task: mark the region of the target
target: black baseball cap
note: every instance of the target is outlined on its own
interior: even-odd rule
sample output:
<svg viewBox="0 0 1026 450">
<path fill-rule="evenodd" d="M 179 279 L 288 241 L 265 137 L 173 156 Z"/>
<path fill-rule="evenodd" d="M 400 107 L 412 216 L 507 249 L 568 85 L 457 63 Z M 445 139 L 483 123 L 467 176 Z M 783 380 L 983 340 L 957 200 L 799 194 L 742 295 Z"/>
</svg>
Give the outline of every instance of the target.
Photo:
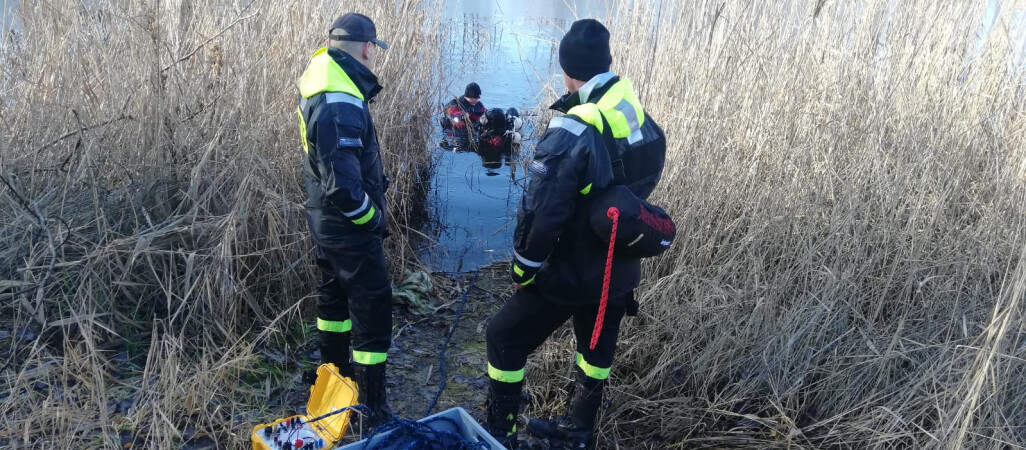
<svg viewBox="0 0 1026 450">
<path fill-rule="evenodd" d="M 377 39 L 376 32 L 376 28 L 372 20 L 368 17 L 364 15 L 356 13 L 348 13 L 338 18 L 329 29 L 329 39 L 339 41 L 372 42 L 384 50 L 388 48 L 386 43 Z M 337 29 L 341 29 L 348 34 L 345 36 L 330 35 L 331 31 Z"/>
</svg>

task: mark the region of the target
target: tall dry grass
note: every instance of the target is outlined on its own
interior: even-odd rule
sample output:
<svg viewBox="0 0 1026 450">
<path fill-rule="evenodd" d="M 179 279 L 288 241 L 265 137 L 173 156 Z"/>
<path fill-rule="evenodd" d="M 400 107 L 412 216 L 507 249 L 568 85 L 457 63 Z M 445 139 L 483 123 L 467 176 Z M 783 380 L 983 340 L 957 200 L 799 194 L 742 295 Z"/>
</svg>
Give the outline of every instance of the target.
<svg viewBox="0 0 1026 450">
<path fill-rule="evenodd" d="M 671 251 L 646 265 L 646 282 L 640 291 L 642 314 L 625 325 L 601 432 L 605 445 L 627 448 L 1023 448 L 1026 444 L 1026 167 L 1025 78 L 1010 69 L 1009 17 L 1023 2 L 1006 2 L 985 51 L 966 64 L 987 2 L 829 2 L 825 1 L 642 3 L 623 0 L 613 24 L 615 71 L 634 79 L 647 110 L 667 131 L 670 159 L 654 201 L 667 207 L 677 220 L 679 236 Z M 541 358 L 539 370 L 565 372 L 566 358 Z M 567 355 L 566 343 L 549 347 Z"/>
<path fill-rule="evenodd" d="M 1022 318 L 1026 285 L 1026 172 L 1021 82 L 1009 73 L 1008 4 L 985 52 L 965 66 L 985 6 L 969 2 L 810 2 L 622 2 L 613 21 L 615 70 L 634 79 L 647 109 L 669 134 L 671 158 L 655 201 L 671 209 L 682 232 L 673 251 L 646 266 L 642 315 L 626 323 L 601 431 L 603 445 L 611 447 L 886 448 L 1013 448 L 1026 446 L 1026 345 Z M 307 331 L 295 305 L 312 293 L 314 276 L 303 214 L 294 105 L 296 80 L 331 18 L 349 7 L 369 13 L 392 45 L 381 64 L 386 92 L 374 107 L 393 180 L 392 211 L 402 217 L 417 201 L 416 183 L 431 112 L 439 36 L 418 2 L 298 2 L 154 2 L 39 0 L 21 6 L 23 32 L 4 32 L 0 56 L 0 173 L 7 184 L 0 187 L 0 444 L 66 448 L 139 446 L 166 448 L 207 433 L 226 446 L 245 446 L 249 426 L 274 413 L 253 408 L 288 376 L 260 363 L 269 344 L 286 349 Z M 531 370 L 565 373 L 567 344 L 553 341 Z M 408 244 L 398 232 L 389 245 L 399 267 Z M 533 387 L 544 409 L 557 382 Z"/>
<path fill-rule="evenodd" d="M 28 445 L 52 448 L 121 447 L 123 441 L 149 448 L 172 448 L 189 439 L 208 434 L 224 446 L 241 447 L 248 441 L 247 427 L 269 417 L 253 410 L 287 374 L 260 364 L 265 344 L 288 345 L 308 331 L 298 311 L 310 307 L 316 277 L 302 204 L 301 157 L 295 111 L 297 81 L 311 53 L 322 45 L 330 20 L 349 9 L 371 15 L 391 48 L 380 54 L 378 72 L 386 89 L 373 108 L 393 190 L 388 194 L 396 228 L 388 245 L 395 271 L 410 263 L 410 246 L 401 228 L 423 197 L 417 185 L 424 164 L 438 61 L 436 16 L 424 1 L 285 2 L 168 0 L 156 2 L 41 0 L 23 2 L 17 11 L 23 29 L 4 31 L 0 54 L 0 174 L 5 182 L 0 188 L 0 362 L 0 446 Z"/>
</svg>

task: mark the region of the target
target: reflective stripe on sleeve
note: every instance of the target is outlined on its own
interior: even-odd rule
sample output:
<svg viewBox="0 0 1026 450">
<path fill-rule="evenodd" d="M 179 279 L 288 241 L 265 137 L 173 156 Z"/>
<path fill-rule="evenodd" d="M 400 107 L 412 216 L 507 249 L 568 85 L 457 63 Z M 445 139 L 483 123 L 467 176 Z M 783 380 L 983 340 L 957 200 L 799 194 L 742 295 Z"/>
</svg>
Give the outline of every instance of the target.
<svg viewBox="0 0 1026 450">
<path fill-rule="evenodd" d="M 541 267 L 543 263 L 530 260 L 524 257 L 515 251 L 514 250 L 514 255 L 518 262 L 522 263 L 525 266 L 533 268 L 537 268 Z"/>
<path fill-rule="evenodd" d="M 352 218 L 365 212 L 369 206 L 370 202 L 369 195 L 365 193 L 365 197 L 362 204 L 359 208 L 349 212 L 343 212 L 343 215 L 348 218 Z"/>
<path fill-rule="evenodd" d="M 360 218 L 352 220 L 354 224 L 359 225 L 363 225 L 370 221 L 373 217 L 375 215 L 376 209 L 374 206 L 371 206 L 368 212 Z"/>
<path fill-rule="evenodd" d="M 550 129 L 555 128 L 563 129 L 579 137 L 586 129 L 586 125 L 564 117 L 556 117 L 550 121 L 549 126 Z"/>
</svg>

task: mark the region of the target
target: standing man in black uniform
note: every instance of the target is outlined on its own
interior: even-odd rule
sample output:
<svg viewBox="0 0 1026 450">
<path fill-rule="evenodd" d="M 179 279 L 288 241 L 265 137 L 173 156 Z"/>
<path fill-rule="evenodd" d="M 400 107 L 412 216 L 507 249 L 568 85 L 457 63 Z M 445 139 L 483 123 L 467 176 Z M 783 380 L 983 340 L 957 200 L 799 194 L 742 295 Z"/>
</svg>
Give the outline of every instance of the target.
<svg viewBox="0 0 1026 450">
<path fill-rule="evenodd" d="M 530 420 L 527 431 L 549 441 L 551 448 L 590 448 L 594 446 L 594 428 L 604 386 L 612 365 L 621 319 L 637 310 L 632 291 L 641 283 L 640 259 L 614 256 L 606 316 L 595 349 L 588 346 L 598 312 L 608 245 L 597 237 L 588 225 L 589 199 L 615 184 L 607 145 L 622 157 L 624 185 L 640 198 L 647 198 L 659 182 L 665 159 L 665 136 L 656 123 L 644 112 L 630 81 L 609 72 L 611 61 L 608 30 L 599 22 L 588 18 L 574 23 L 559 45 L 559 59 L 569 93 L 551 107 L 566 114 L 552 120 L 537 147 L 534 161 L 530 164 L 531 178 L 518 213 L 511 276 L 518 290 L 490 322 L 486 333 L 490 384 L 487 414 L 489 432 L 510 448 L 517 447 L 517 418 L 527 357 L 567 320 L 572 318 L 577 344 L 575 381 L 568 412 L 556 420 Z"/>
<path fill-rule="evenodd" d="M 359 389 L 359 402 L 370 409 L 368 426 L 373 427 L 391 418 L 385 390 L 385 366 L 392 332 L 391 289 L 381 242 L 387 227 L 385 195 L 388 179 L 383 173 L 379 144 L 368 105 L 382 89 L 373 72 L 378 51 L 388 46 L 377 38 L 375 24 L 365 15 L 349 13 L 336 20 L 329 30 L 328 46 L 317 50 L 301 79 L 298 113 L 303 148 L 305 152 L 304 177 L 308 198 L 305 206 L 311 235 L 317 247 L 317 262 L 323 274 L 319 290 L 317 326 L 321 337 L 322 363 L 333 363 L 344 376 L 354 377 Z"/>
</svg>

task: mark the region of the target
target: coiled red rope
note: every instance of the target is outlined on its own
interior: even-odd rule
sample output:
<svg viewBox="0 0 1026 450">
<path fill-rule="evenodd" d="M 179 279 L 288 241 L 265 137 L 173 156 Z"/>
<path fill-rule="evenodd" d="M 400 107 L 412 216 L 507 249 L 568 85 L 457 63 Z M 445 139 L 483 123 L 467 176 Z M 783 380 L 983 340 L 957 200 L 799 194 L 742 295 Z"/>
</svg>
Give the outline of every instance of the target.
<svg viewBox="0 0 1026 450">
<path fill-rule="evenodd" d="M 600 337 L 607 306 L 613 258 L 618 225 L 619 211 L 616 207 L 610 207 L 607 211 L 607 215 L 612 221 L 612 226 L 603 281 L 603 284 L 598 312 L 591 339 L 589 349 L 594 350 Z"/>
</svg>

